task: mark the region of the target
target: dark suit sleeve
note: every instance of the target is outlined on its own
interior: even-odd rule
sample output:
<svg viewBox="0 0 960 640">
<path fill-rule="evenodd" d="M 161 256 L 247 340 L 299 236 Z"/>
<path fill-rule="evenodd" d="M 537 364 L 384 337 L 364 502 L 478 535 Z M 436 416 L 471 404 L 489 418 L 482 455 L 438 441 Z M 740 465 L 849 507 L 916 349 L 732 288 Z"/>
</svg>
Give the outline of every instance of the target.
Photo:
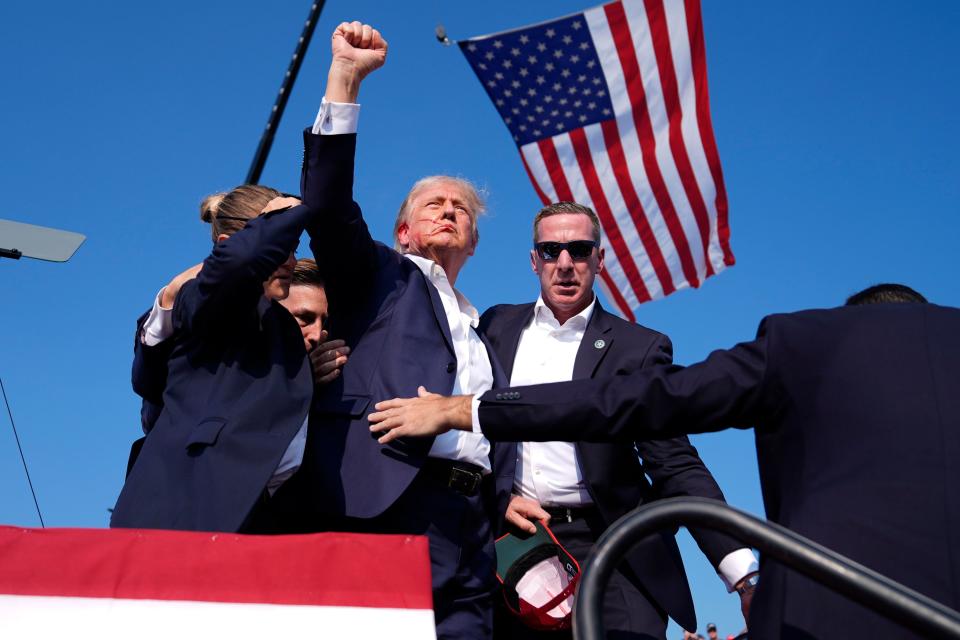
<svg viewBox="0 0 960 640">
<path fill-rule="evenodd" d="M 167 362 L 171 354 L 174 341 L 169 339 L 153 346 L 146 346 L 141 340 L 143 325 L 149 315 L 149 311 L 138 318 L 134 340 L 134 358 L 132 368 L 132 387 L 137 394 L 146 400 L 156 403 L 162 402 L 162 395 L 166 386 L 167 374 Z"/>
<path fill-rule="evenodd" d="M 762 331 L 756 340 L 713 353 L 704 361 L 688 367 L 662 365 L 612 377 L 491 390 L 481 397 L 479 420 L 484 434 L 492 440 L 567 441 L 630 441 L 670 437 L 691 433 L 716 431 L 728 427 L 749 428 L 776 408 L 777 394 L 770 390 L 767 378 L 766 340 Z"/>
<path fill-rule="evenodd" d="M 301 190 L 304 204 L 317 211 L 317 217 L 306 227 L 311 239 L 310 246 L 319 269 L 330 287 L 334 289 L 335 296 L 361 290 L 373 275 L 380 261 L 375 243 L 363 218 L 360 208 L 352 199 L 356 134 L 328 135 L 314 135 L 309 129 L 304 132 L 305 157 L 301 181 Z"/>
<path fill-rule="evenodd" d="M 646 474 L 650 478 L 656 499 L 686 496 L 709 498 L 725 502 L 724 495 L 710 472 L 705 466 L 696 449 L 685 435 L 673 438 L 657 440 L 638 440 L 635 444 Z M 716 569 L 727 554 L 745 546 L 736 540 L 714 531 L 690 528 L 689 531 L 708 560 Z M 671 365 L 672 361 L 672 346 L 667 336 L 660 336 L 648 353 L 643 363 L 643 367 Z"/>
<path fill-rule="evenodd" d="M 271 212 L 252 219 L 244 228 L 225 240 L 217 243 L 196 278 L 185 283 L 178 294 L 174 306 L 174 328 L 196 334 L 215 333 L 233 325 L 242 314 L 254 309 L 263 295 L 263 283 L 295 249 L 305 226 L 313 216 L 313 211 L 304 204 L 287 210 Z"/>
<path fill-rule="evenodd" d="M 133 390 L 142 398 L 141 423 L 144 433 L 148 433 L 152 428 L 162 408 L 164 391 L 166 386 L 168 369 L 168 361 L 173 349 L 174 339 L 169 339 L 153 346 L 144 345 L 140 338 L 144 322 L 149 315 L 149 310 L 138 319 L 134 339 L 134 356 L 131 379 Z"/>
</svg>

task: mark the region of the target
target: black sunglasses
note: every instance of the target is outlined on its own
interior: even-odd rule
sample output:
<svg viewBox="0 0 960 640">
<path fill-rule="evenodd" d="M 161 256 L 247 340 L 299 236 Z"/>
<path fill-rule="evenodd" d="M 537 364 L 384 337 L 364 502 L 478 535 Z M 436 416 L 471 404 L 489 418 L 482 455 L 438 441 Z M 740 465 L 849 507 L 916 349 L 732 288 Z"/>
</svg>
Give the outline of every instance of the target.
<svg viewBox="0 0 960 640">
<path fill-rule="evenodd" d="M 576 240 L 567 243 L 555 242 L 538 242 L 534 244 L 534 248 L 541 259 L 546 262 L 552 262 L 558 260 L 563 251 L 567 250 L 571 258 L 576 261 L 588 259 L 592 254 L 594 248 L 599 247 L 599 242 L 591 240 Z"/>
</svg>

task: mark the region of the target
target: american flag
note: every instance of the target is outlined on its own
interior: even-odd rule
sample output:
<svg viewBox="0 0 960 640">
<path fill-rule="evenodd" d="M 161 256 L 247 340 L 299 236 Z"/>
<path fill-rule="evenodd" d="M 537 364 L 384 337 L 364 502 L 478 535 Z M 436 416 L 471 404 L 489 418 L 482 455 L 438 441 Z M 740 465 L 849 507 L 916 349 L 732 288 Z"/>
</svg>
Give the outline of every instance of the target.
<svg viewBox="0 0 960 640">
<path fill-rule="evenodd" d="M 573 201 L 593 207 L 601 220 L 606 268 L 597 280 L 602 291 L 624 317 L 635 320 L 634 310 L 645 301 L 660 298 L 686 286 L 698 287 L 703 280 L 735 262 L 729 246 L 726 193 L 710 119 L 703 32 L 699 0 L 621 0 L 546 23 L 458 42 L 461 48 L 512 134 L 534 188 L 543 202 Z"/>
</svg>

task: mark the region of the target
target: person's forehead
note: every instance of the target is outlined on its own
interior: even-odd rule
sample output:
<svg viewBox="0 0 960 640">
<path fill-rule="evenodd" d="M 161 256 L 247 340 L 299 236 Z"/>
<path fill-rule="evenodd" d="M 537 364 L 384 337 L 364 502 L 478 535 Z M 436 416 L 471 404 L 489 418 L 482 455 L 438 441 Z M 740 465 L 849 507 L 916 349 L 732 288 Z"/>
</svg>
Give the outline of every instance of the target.
<svg viewBox="0 0 960 640">
<path fill-rule="evenodd" d="M 318 313 L 326 308 L 327 302 L 324 289 L 308 285 L 294 285 L 290 287 L 288 298 L 284 301 L 292 311 L 308 310 Z"/>
<path fill-rule="evenodd" d="M 550 240 L 554 236 L 568 235 L 573 239 L 593 239 L 593 224 L 588 215 L 576 213 L 562 213 L 542 218 L 538 224 L 538 237 L 541 241 Z"/>
<path fill-rule="evenodd" d="M 468 189 L 464 186 L 452 181 L 441 181 L 433 183 L 418 190 L 415 195 L 414 202 L 419 204 L 436 197 L 458 201 L 466 203 L 472 199 Z"/>
</svg>

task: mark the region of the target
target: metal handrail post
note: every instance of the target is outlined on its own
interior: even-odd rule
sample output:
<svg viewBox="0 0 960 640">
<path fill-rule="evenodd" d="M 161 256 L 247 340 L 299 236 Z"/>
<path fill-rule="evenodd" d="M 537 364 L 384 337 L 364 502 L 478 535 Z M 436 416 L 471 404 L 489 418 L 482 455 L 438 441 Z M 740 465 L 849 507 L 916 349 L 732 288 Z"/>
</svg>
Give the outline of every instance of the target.
<svg viewBox="0 0 960 640">
<path fill-rule="evenodd" d="M 861 604 L 886 617 L 930 638 L 960 640 L 960 614 L 946 606 L 777 524 L 764 521 L 718 501 L 701 498 L 670 498 L 638 508 L 614 522 L 598 540 L 584 567 L 574 608 L 573 629 L 576 640 L 602 640 L 605 636 L 602 618 L 602 600 L 605 589 L 618 563 L 646 536 L 661 530 L 683 526 L 704 528 L 723 532 L 760 551 L 767 560 L 774 560 Z"/>
</svg>

